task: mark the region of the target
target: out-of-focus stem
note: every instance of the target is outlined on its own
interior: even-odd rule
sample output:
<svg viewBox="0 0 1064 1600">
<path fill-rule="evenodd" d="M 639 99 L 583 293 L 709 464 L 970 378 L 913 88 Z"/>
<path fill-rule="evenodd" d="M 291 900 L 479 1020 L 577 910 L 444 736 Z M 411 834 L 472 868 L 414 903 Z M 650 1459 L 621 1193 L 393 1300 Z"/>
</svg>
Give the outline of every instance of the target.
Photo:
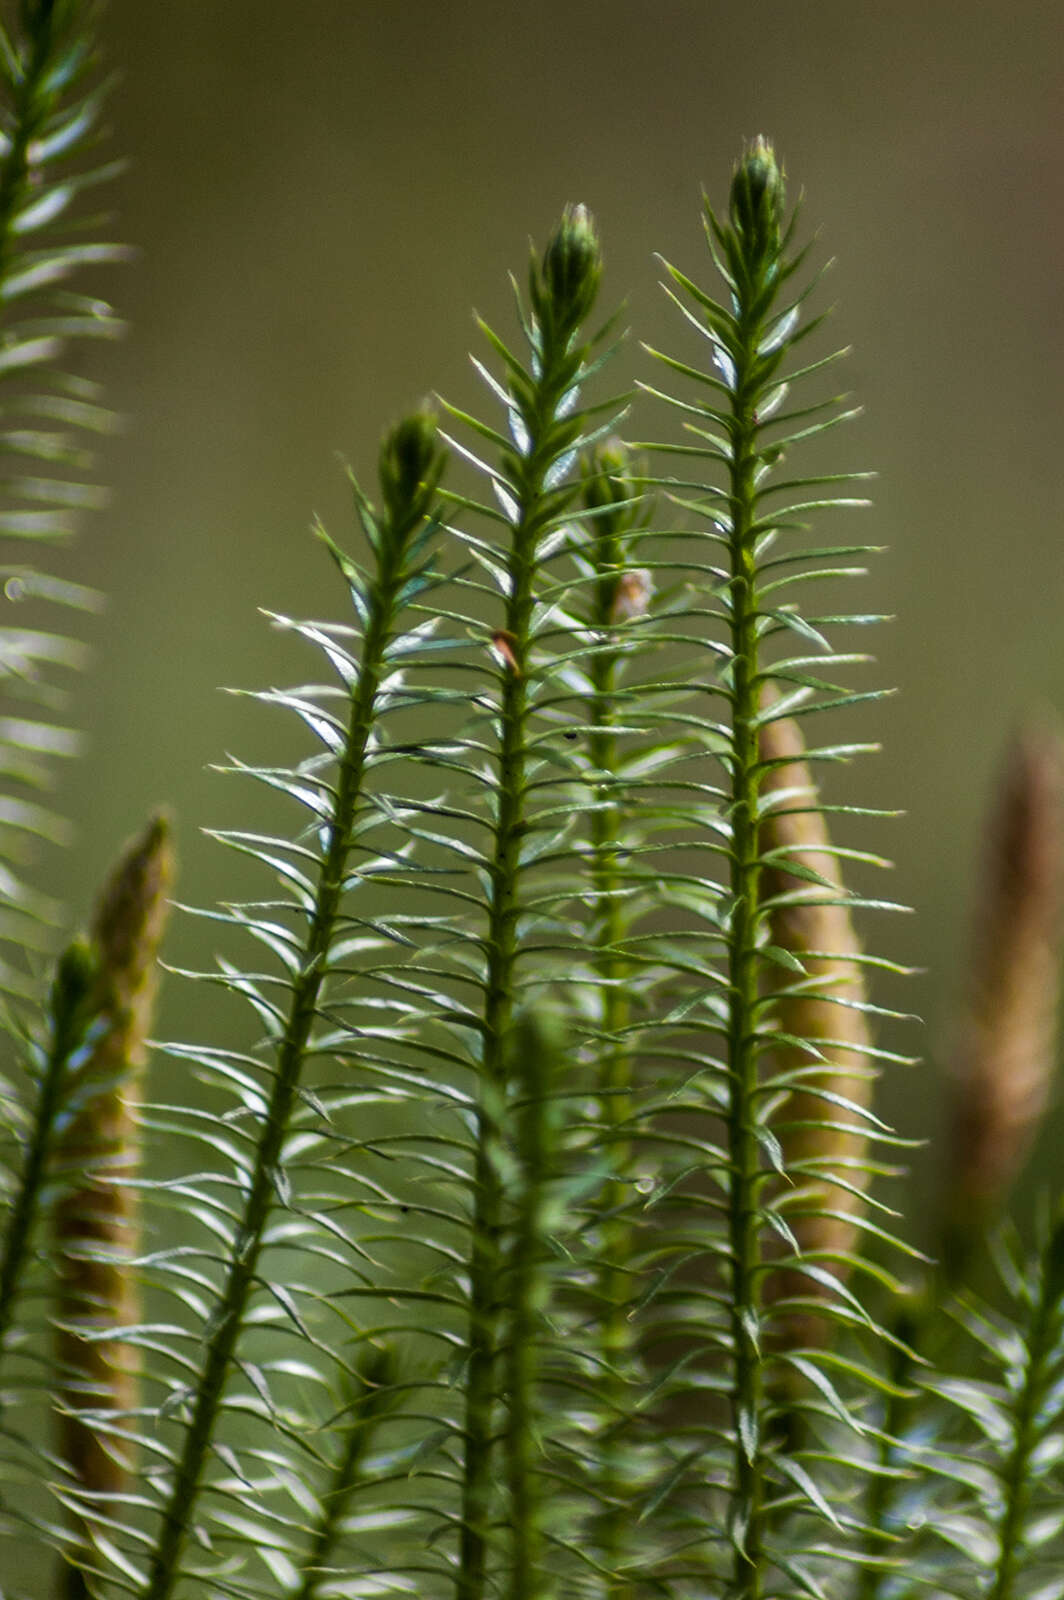
<svg viewBox="0 0 1064 1600">
<path fill-rule="evenodd" d="M 348 1514 L 352 1501 L 364 1484 L 365 1461 L 378 1427 L 396 1403 L 397 1364 L 393 1347 L 372 1344 L 365 1351 L 354 1374 L 358 1392 L 346 1415 L 342 1444 L 328 1485 L 322 1497 L 323 1514 L 312 1532 L 300 1570 L 301 1582 L 294 1600 L 317 1600 L 321 1590 L 334 1578 L 329 1566 L 337 1561 L 344 1519 Z"/>
<path fill-rule="evenodd" d="M 628 1540 L 630 1517 L 622 1465 L 624 1459 L 623 1420 L 629 1401 L 633 1334 L 628 1312 L 631 1295 L 632 1224 L 628 1215 L 630 1144 L 618 1135 L 630 1115 L 633 1062 L 624 1034 L 630 1018 L 629 967 L 622 949 L 628 922 L 621 893 L 624 881 L 619 859 L 623 816 L 617 795 L 618 753 L 614 729 L 622 654 L 618 630 L 647 609 L 649 576 L 629 566 L 624 535 L 635 521 L 637 490 L 623 445 L 608 440 L 584 462 L 584 500 L 592 515 L 589 559 L 595 574 L 588 620 L 601 646 L 593 654 L 588 668 L 591 684 L 589 753 L 596 804 L 591 814 L 591 876 L 596 898 L 592 937 L 596 970 L 601 980 L 599 1106 L 611 1176 L 605 1186 L 596 1291 L 603 1365 L 601 1389 L 605 1424 L 598 1451 L 598 1489 L 604 1509 L 599 1526 L 602 1564 L 611 1575 L 604 1580 L 604 1593 L 612 1600 L 627 1600 L 632 1588 L 618 1573 Z"/>
<path fill-rule="evenodd" d="M 168 1600 L 181 1580 L 184 1549 L 202 1489 L 226 1382 L 235 1359 L 276 1193 L 276 1173 L 298 1094 L 309 1043 L 327 976 L 328 956 L 342 910 L 347 867 L 379 717 L 381 686 L 387 671 L 387 650 L 395 634 L 411 574 L 430 529 L 435 526 L 434 497 L 445 459 L 437 441 L 434 416 L 423 410 L 401 421 L 387 433 L 380 452 L 379 473 L 384 510 L 377 515 L 361 495 L 359 501 L 375 553 L 375 571 L 362 601 L 366 609 L 359 674 L 350 694 L 346 735 L 338 756 L 328 826 L 298 969 L 291 987 L 287 1015 L 277 1048 L 269 1099 L 236 1237 L 244 1243 L 228 1257 L 190 1408 L 142 1595 L 144 1600 Z"/>
<path fill-rule="evenodd" d="M 1046 1109 L 1055 1056 L 1060 989 L 1061 911 L 1064 894 L 1064 834 L 1062 808 L 1064 789 L 1064 747 L 1055 729 L 1031 729 L 1014 740 L 1005 762 L 980 874 L 981 902 L 977 910 L 967 1013 L 953 1059 L 952 1107 L 944 1188 L 945 1236 L 941 1253 L 944 1273 L 954 1280 L 962 1276 L 969 1249 L 1011 1185 Z"/>
<path fill-rule="evenodd" d="M 528 1012 L 517 1020 L 511 1038 L 517 1169 L 515 1177 L 514 1214 L 505 1266 L 509 1320 L 506 1360 L 507 1418 L 505 1448 L 510 1496 L 511 1571 L 507 1600 L 541 1600 L 544 1593 L 542 1567 L 544 1505 L 537 1440 L 539 1408 L 539 1348 L 543 1334 L 541 1324 L 550 1296 L 545 1236 L 545 1218 L 552 1163 L 550 1096 L 563 1046 L 551 1017 Z"/>
<path fill-rule="evenodd" d="M 0 1361 L 6 1353 L 7 1337 L 14 1324 L 23 1276 L 41 1215 L 43 1190 L 49 1173 L 52 1152 L 71 1062 L 84 1047 L 87 1031 L 93 1019 L 92 1007 L 95 988 L 95 958 L 87 943 L 79 940 L 61 956 L 49 1003 L 49 1038 L 41 1053 L 36 1107 L 25 1147 L 22 1168 L 8 1211 L 0 1254 Z"/>
<path fill-rule="evenodd" d="M 56 1178 L 59 1194 L 52 1217 L 57 1267 L 56 1351 L 61 1399 L 60 1452 L 84 1509 L 81 1521 L 87 1533 L 94 1508 L 128 1487 L 132 1446 L 124 1436 L 139 1393 L 136 1349 L 122 1336 L 139 1318 L 139 1301 L 132 1261 L 139 1249 L 140 1219 L 136 1179 L 142 1153 L 138 1114 L 157 979 L 157 955 L 166 920 L 174 866 L 169 821 L 159 815 L 121 857 L 98 900 L 90 936 L 97 965 L 94 1004 L 97 1031 L 94 1046 L 69 1086 L 65 1102 L 68 1115 L 56 1143 Z M 67 1566 L 66 1591 L 69 1600 L 88 1594 L 81 1572 L 73 1562 Z"/>
</svg>

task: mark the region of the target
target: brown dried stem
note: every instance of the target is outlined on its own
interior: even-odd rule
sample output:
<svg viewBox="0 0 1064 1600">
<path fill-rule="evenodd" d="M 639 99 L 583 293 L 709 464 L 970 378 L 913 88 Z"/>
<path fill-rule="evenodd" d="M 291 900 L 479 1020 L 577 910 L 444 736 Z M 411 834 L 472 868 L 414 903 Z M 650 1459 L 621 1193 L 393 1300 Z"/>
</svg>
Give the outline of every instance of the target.
<svg viewBox="0 0 1064 1600">
<path fill-rule="evenodd" d="M 953 1085 L 944 1201 L 950 1253 L 990 1218 L 1019 1171 L 1046 1108 L 1055 1058 L 1060 985 L 1061 908 L 1064 891 L 1064 841 L 1061 804 L 1064 791 L 1064 747 L 1056 731 L 1033 728 L 1015 737 L 1005 763 L 983 859 L 981 903 L 977 911 L 968 1008 L 952 1058 Z"/>
<path fill-rule="evenodd" d="M 759 732 L 759 760 L 769 764 L 761 782 L 761 797 L 778 796 L 778 802 L 764 812 L 759 837 L 761 856 L 772 855 L 761 874 L 762 904 L 769 907 L 769 941 L 801 964 L 804 974 L 784 979 L 774 1015 L 779 1033 L 810 1042 L 824 1062 L 795 1045 L 780 1043 L 772 1050 L 775 1073 L 807 1072 L 791 1091 L 774 1126 L 782 1147 L 784 1166 L 796 1189 L 787 1198 L 786 1216 L 803 1260 L 814 1261 L 842 1282 L 847 1274 L 846 1259 L 855 1247 L 867 1184 L 867 1123 L 861 1113 L 870 1105 L 875 1075 L 869 1060 L 870 1037 L 865 1012 L 856 1008 L 865 998 L 859 946 L 818 798 L 798 724 L 789 719 L 764 722 Z M 794 1267 L 773 1272 L 766 1283 L 765 1302 L 830 1297 L 830 1287 Z M 785 1314 L 780 1337 L 786 1345 L 821 1343 L 827 1335 L 823 1317 L 796 1312 Z M 788 864 L 823 881 L 818 884 L 787 869 Z M 841 1096 L 846 1106 L 825 1097 Z"/>
<path fill-rule="evenodd" d="M 92 1009 L 98 1020 L 91 1055 L 78 1069 L 70 1090 L 71 1115 L 57 1142 L 56 1173 L 60 1193 L 54 1211 L 57 1270 L 56 1352 L 60 1387 L 60 1453 L 86 1513 L 126 1487 L 132 1463 L 129 1442 L 122 1437 L 139 1395 L 136 1351 L 120 1334 L 139 1319 L 138 1293 L 130 1262 L 138 1253 L 140 1226 L 136 1178 L 141 1154 L 139 1115 L 146 1050 L 157 984 L 157 955 L 167 916 L 174 865 L 170 823 L 160 814 L 123 853 L 99 897 L 90 933 L 99 971 Z M 68 1594 L 85 1592 L 72 1566 Z M 114 1339 L 97 1337 L 114 1328 Z"/>
</svg>

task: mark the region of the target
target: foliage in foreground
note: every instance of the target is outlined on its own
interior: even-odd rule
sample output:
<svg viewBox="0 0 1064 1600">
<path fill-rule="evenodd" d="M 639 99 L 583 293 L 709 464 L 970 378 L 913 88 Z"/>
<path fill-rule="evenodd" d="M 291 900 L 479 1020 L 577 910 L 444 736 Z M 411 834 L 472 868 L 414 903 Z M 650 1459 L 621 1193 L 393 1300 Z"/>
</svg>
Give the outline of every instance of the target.
<svg viewBox="0 0 1064 1600">
<path fill-rule="evenodd" d="M 868 997 L 900 969 L 863 951 L 853 918 L 885 907 L 870 885 L 879 858 L 851 844 L 884 813 L 827 801 L 834 767 L 865 748 L 830 731 L 876 713 L 857 642 L 874 616 L 800 598 L 834 593 L 868 551 L 808 530 L 860 507 L 857 472 L 801 471 L 802 450 L 851 414 L 823 388 L 833 356 L 805 355 L 810 283 L 775 152 L 759 139 L 738 160 L 725 213 L 704 210 L 714 289 L 666 268 L 689 348 L 658 353 L 640 402 L 663 436 L 633 448 L 628 401 L 609 397 L 610 326 L 598 323 L 601 253 L 592 217 L 571 206 L 530 268 L 513 338 L 482 326 L 486 414 L 416 412 L 385 435 L 373 496 L 352 480 L 360 553 L 319 532 L 345 598 L 340 622 L 274 620 L 310 654 L 323 681 L 255 696 L 301 719 L 310 749 L 296 767 L 237 767 L 289 804 L 290 832 L 218 836 L 262 865 L 263 900 L 209 910 L 227 954 L 189 983 L 220 985 L 248 1007 L 243 1046 L 171 1041 L 144 1075 L 152 989 L 173 869 L 169 823 L 160 815 L 120 859 L 89 927 L 39 980 L 53 908 L 4 867 L 8 1065 L 0 1283 L 0 1584 L 5 1597 L 335 1596 L 684 1597 L 1060 1596 L 1064 1221 L 1050 1206 L 1034 1253 L 998 1240 L 1000 1287 L 977 1299 L 968 1269 L 1047 1096 L 1060 895 L 1058 759 L 1045 737 L 1016 759 L 997 828 L 969 1028 L 957 1076 L 957 1139 L 937 1270 L 896 1235 L 890 1185 L 901 1146 L 872 1105 L 876 1073 L 897 1063 L 888 1011 Z M 67 481 L 86 464 L 69 431 L 104 421 L 84 385 L 56 367 L 71 337 L 112 326 L 65 282 L 112 246 L 27 240 L 63 221 L 89 180 L 60 166 L 91 138 L 99 96 L 80 84 L 91 57 L 80 0 L 26 0 L 0 46 L 5 95 L 0 196 L 0 440 L 9 457 L 57 463 L 57 477 L 8 477 L 2 532 L 51 539 L 91 492 Z M 2 633 L 7 691 L 44 709 L 3 721 L 4 827 L 54 831 L 19 793 L 71 749 L 44 666 L 73 663 L 77 647 L 43 627 Z M 22 563 L 7 569 L 7 598 L 85 603 L 86 596 Z"/>
</svg>

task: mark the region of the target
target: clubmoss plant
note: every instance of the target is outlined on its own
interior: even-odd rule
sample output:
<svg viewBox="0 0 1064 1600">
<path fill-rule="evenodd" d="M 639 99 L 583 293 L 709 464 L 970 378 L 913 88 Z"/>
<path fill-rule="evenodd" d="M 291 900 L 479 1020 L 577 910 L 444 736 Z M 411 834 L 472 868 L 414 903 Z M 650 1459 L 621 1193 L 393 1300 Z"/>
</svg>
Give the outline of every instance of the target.
<svg viewBox="0 0 1064 1600">
<path fill-rule="evenodd" d="M 497 466 L 473 458 L 491 479 L 508 537 L 499 554 L 499 573 L 505 603 L 501 624 L 491 635 L 498 668 L 496 795 L 487 868 L 489 893 L 484 940 L 486 962 L 480 1023 L 479 1100 L 470 1269 L 470 1330 L 458 1595 L 461 1600 L 480 1600 L 485 1592 L 492 1493 L 492 1444 L 497 1426 L 495 1403 L 498 1376 L 501 1183 L 491 1146 L 505 1135 L 497 1123 L 507 1091 L 506 1057 L 521 963 L 521 921 L 527 905 L 524 852 L 529 829 L 533 701 L 542 683 L 542 668 L 533 658 L 538 583 L 545 547 L 573 496 L 571 465 L 586 423 L 580 396 L 591 354 L 583 326 L 595 303 L 602 270 L 596 230 L 584 206 L 569 208 L 529 276 L 529 308 L 525 329 L 530 355 L 526 366 L 492 336 L 491 340 L 505 367 L 505 398 L 512 439 L 454 411 L 497 451 Z M 467 508 L 482 515 L 489 509 L 471 504 Z"/>
<path fill-rule="evenodd" d="M 713 287 L 666 267 L 691 351 L 650 354 L 667 382 L 619 399 L 610 390 L 611 320 L 596 321 L 605 263 L 597 226 L 584 205 L 568 206 L 530 267 L 512 336 L 482 326 L 488 415 L 423 405 L 384 433 L 373 497 L 351 477 L 358 550 L 316 530 L 340 578 L 337 620 L 271 619 L 326 680 L 250 696 L 299 719 L 310 748 L 295 765 L 229 765 L 289 806 L 290 830 L 215 835 L 258 865 L 264 898 L 232 904 L 200 912 L 225 947 L 213 971 L 171 975 L 195 997 L 217 984 L 245 1008 L 240 1041 L 170 1040 L 141 1061 L 170 870 L 169 824 L 156 820 L 113 878 L 90 932 L 50 966 L 52 906 L 6 870 L 4 1225 L 0 1242 L 0 1592 L 14 1600 L 377 1600 L 894 1600 L 926 1593 L 1019 1600 L 1062 1594 L 1064 1500 L 1059 1479 L 1063 1258 L 1059 1197 L 1031 1248 L 994 1234 L 998 1287 L 966 1281 L 993 1220 L 986 1205 L 961 1267 L 936 1280 L 897 1222 L 890 1179 L 902 1146 L 872 1104 L 875 1077 L 899 1064 L 877 986 L 897 965 L 869 952 L 876 854 L 843 841 L 888 814 L 833 799 L 834 769 L 866 746 L 833 736 L 833 712 L 874 723 L 878 691 L 852 686 L 868 659 L 852 639 L 875 615 L 799 604 L 870 551 L 807 530 L 863 506 L 848 468 L 803 474 L 801 449 L 852 414 L 823 387 L 833 356 L 799 351 L 818 326 L 780 158 L 761 138 L 740 153 L 724 213 L 704 208 Z M 80 0 L 24 0 L 1 40 L 0 443 L 56 472 L 7 477 L 0 533 L 25 541 L 63 534 L 84 459 L 70 432 L 106 421 L 89 390 L 60 371 L 68 339 L 114 325 L 66 281 L 113 246 L 41 242 L 100 171 L 75 171 L 96 117 L 90 8 Z M 1007 814 L 977 1016 L 987 1051 L 969 1062 L 965 1194 L 992 1104 L 1011 1171 L 1046 1095 L 1057 956 L 1056 796 L 1038 759 L 1021 759 Z M 51 835 L 56 825 L 20 792 L 75 742 L 60 726 L 51 668 L 75 663 L 77 646 L 35 623 L 0 633 L 8 689 L 38 708 L 0 723 L 6 824 Z M 90 600 L 21 560 L 5 568 L 7 603 Z M 636 411 L 677 423 L 649 444 Z"/>
</svg>

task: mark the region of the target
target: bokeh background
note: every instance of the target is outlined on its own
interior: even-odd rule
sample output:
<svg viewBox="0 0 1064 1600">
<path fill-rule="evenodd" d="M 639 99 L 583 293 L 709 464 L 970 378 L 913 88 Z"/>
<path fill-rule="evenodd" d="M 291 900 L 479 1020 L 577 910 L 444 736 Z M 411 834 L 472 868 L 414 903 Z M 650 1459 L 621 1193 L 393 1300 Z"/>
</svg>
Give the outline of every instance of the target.
<svg viewBox="0 0 1064 1600">
<path fill-rule="evenodd" d="M 236 863 L 198 829 L 246 823 L 249 787 L 207 770 L 229 750 L 251 758 L 267 749 L 265 713 L 217 688 L 298 682 L 310 664 L 256 610 L 338 616 L 345 597 L 307 527 L 316 511 L 342 543 L 352 527 L 340 456 L 370 476 L 382 427 L 429 390 L 471 401 L 472 305 L 504 331 L 512 325 L 507 270 L 523 270 L 529 236 L 542 240 L 565 201 L 584 200 L 598 216 L 608 257 L 607 301 L 627 299 L 629 320 L 647 341 L 677 350 L 684 332 L 659 289 L 655 250 L 707 281 L 699 218 L 700 185 L 721 202 L 743 138 L 772 135 L 834 266 L 820 298 L 837 302 L 836 341 L 855 346 L 842 381 L 867 407 L 833 459 L 879 470 L 875 509 L 851 532 L 887 547 L 857 604 L 897 615 L 875 640 L 883 681 L 901 692 L 874 711 L 868 729 L 885 747 L 846 780 L 848 795 L 906 811 L 874 840 L 899 862 L 888 891 L 919 912 L 875 934 L 879 947 L 924 969 L 903 997 L 927 1022 L 904 1041 L 934 1062 L 947 1053 L 951 1014 L 962 991 L 982 811 L 1010 726 L 1036 706 L 1064 709 L 1064 450 L 1062 444 L 1064 157 L 1059 6 L 1032 1 L 802 0 L 746 5 L 705 0 L 540 0 L 531 7 L 479 0 L 303 0 L 289 4 L 244 0 L 109 0 L 101 44 L 118 78 L 110 101 L 111 147 L 132 159 L 115 192 L 118 231 L 139 253 L 107 286 L 131 326 L 128 340 L 93 357 L 124 425 L 101 464 L 114 500 L 86 529 L 65 570 L 107 591 L 108 611 L 91 628 L 96 667 L 76 696 L 91 743 L 61 797 L 80 825 L 77 849 L 47 867 L 71 905 L 82 911 L 118 844 L 160 800 L 178 816 L 184 899 L 204 904 L 244 888 Z M 931 1064 L 894 1077 L 886 1103 L 910 1133 L 933 1127 L 939 1075 Z M 175 960 L 203 959 L 202 935 L 177 927 Z M 617 375 L 654 377 L 632 345 Z M 183 996 L 172 986 L 162 1027 L 178 1026 Z M 663 426 L 644 412 L 637 435 Z"/>
</svg>

